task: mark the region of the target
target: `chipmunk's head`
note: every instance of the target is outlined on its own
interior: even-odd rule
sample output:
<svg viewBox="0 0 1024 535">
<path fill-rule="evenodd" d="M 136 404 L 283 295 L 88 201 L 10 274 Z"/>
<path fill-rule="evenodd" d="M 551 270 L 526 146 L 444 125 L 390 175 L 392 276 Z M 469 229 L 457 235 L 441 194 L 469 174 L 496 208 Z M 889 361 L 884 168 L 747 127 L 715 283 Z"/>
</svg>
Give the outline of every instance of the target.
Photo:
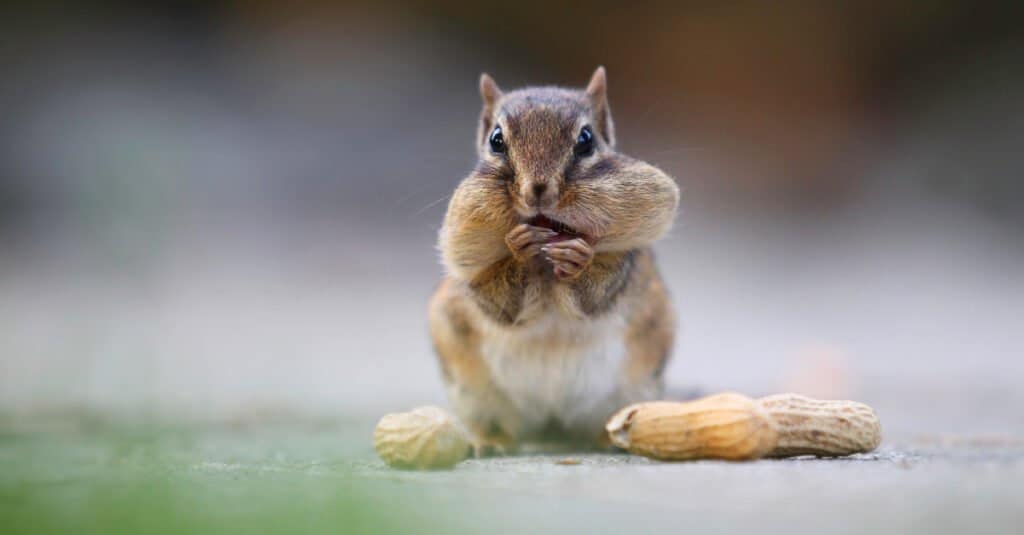
<svg viewBox="0 0 1024 535">
<path fill-rule="evenodd" d="M 509 202 L 522 219 L 535 219 L 534 223 L 552 227 L 564 222 L 559 219 L 559 214 L 572 209 L 576 191 L 608 171 L 608 157 L 614 154 L 614 131 L 607 98 L 605 69 L 600 66 L 593 74 L 587 88 L 583 91 L 552 87 L 529 88 L 503 93 L 490 75 L 482 74 L 479 87 L 483 102 L 477 139 L 479 158 L 478 173 L 503 182 L 507 188 Z"/>
</svg>

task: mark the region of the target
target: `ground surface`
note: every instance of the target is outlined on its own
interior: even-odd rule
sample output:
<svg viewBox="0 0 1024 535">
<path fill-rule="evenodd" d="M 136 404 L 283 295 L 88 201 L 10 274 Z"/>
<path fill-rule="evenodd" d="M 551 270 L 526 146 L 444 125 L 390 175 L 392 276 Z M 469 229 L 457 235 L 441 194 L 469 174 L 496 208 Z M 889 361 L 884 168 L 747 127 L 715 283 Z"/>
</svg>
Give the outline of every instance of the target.
<svg viewBox="0 0 1024 535">
<path fill-rule="evenodd" d="M 369 444 L 373 421 L 286 423 L 241 423 L 206 426 L 127 425 L 79 417 L 51 422 L 5 420 L 0 428 L 0 529 L 3 533 L 230 532 L 336 532 L 369 533 L 408 532 L 548 533 L 589 532 L 773 532 L 862 533 L 866 532 L 1009 533 L 1024 523 L 1024 443 L 1012 440 L 921 439 L 905 444 L 887 444 L 877 453 L 839 460 L 799 459 L 748 463 L 702 462 L 664 464 L 626 455 L 524 456 L 464 462 L 451 472 L 408 472 L 389 469 L 376 458 Z"/>
</svg>

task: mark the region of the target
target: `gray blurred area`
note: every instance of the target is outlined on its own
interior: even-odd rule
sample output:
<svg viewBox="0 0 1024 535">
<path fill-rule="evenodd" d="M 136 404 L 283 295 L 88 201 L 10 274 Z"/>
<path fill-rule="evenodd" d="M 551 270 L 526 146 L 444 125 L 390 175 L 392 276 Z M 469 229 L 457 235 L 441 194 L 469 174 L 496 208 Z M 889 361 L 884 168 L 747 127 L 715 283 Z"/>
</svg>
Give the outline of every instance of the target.
<svg viewBox="0 0 1024 535">
<path fill-rule="evenodd" d="M 425 304 L 441 273 L 434 242 L 450 191 L 473 164 L 479 73 L 486 70 L 505 88 L 531 84 L 582 85 L 596 65 L 606 65 L 621 149 L 670 171 L 683 189 L 682 211 L 674 231 L 657 249 L 681 319 L 677 351 L 667 373 L 674 392 L 734 389 L 753 394 L 790 390 L 863 400 L 879 409 L 888 440 L 953 434 L 1004 436 L 1024 433 L 1024 179 L 1024 70 L 1017 4 L 952 2 L 771 3 L 558 4 L 526 1 L 518 4 L 393 2 L 336 5 L 331 2 L 198 2 L 172 8 L 15 2 L 1 18 L 0 175 L 0 411 L 21 414 L 92 412 L 221 420 L 271 415 L 375 415 L 445 400 L 426 332 Z"/>
</svg>

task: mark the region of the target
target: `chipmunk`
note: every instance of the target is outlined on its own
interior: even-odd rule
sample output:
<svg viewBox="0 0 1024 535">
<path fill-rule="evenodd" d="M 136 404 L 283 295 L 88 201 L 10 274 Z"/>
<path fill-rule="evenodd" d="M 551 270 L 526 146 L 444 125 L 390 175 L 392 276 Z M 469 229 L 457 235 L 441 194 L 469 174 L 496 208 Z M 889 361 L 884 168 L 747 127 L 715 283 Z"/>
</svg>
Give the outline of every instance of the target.
<svg viewBox="0 0 1024 535">
<path fill-rule="evenodd" d="M 662 375 L 673 343 L 676 320 L 650 246 L 671 228 L 680 198 L 675 181 L 656 167 L 616 152 L 613 123 L 607 98 L 605 69 L 599 66 L 584 91 L 552 87 L 532 87 L 504 93 L 487 73 L 479 79 L 483 104 L 476 139 L 479 162 L 453 192 L 438 240 L 446 275 L 429 303 L 429 327 L 453 410 L 474 437 L 476 454 L 513 451 L 521 444 L 533 442 L 602 446 L 606 419 L 626 404 L 659 398 L 663 386 Z"/>
</svg>

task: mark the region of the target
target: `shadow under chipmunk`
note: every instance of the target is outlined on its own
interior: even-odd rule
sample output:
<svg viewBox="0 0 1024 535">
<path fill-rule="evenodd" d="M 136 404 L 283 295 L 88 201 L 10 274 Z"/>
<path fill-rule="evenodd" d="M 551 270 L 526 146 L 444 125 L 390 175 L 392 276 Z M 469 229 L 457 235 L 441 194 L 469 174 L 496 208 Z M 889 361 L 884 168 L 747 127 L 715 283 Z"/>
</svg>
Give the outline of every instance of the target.
<svg viewBox="0 0 1024 535">
<path fill-rule="evenodd" d="M 529 441 L 507 448 L 502 445 L 507 443 L 501 440 L 480 444 L 471 444 L 467 455 L 477 458 L 502 457 L 516 455 L 551 455 L 581 453 L 604 453 L 624 450 L 615 446 L 605 433 L 603 440 L 594 441 L 590 435 L 574 435 L 554 419 L 550 419 L 545 427 Z M 706 395 L 705 391 L 695 387 L 686 389 L 682 388 L 668 388 L 664 398 L 681 402 L 694 400 Z"/>
</svg>

